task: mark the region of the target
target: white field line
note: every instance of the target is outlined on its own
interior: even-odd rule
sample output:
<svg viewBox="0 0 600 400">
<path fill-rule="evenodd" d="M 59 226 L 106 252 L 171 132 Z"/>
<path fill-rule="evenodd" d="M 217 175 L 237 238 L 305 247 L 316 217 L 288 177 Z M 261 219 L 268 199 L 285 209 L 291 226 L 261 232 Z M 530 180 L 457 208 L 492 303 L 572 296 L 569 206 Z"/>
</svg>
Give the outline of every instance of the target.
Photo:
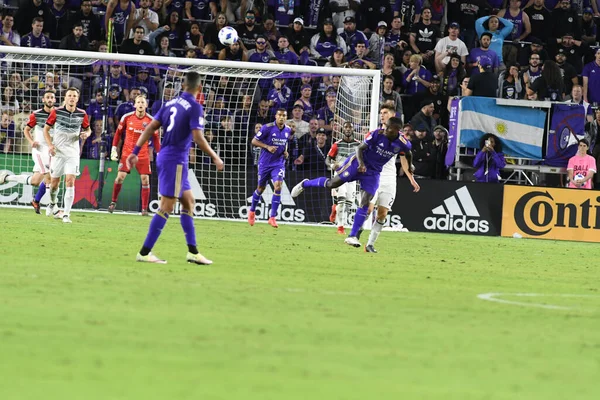
<svg viewBox="0 0 600 400">
<path fill-rule="evenodd" d="M 557 310 L 573 310 L 575 307 L 569 307 L 549 304 L 521 302 L 517 301 L 502 299 L 497 297 L 504 296 L 527 297 L 553 297 L 576 298 L 587 298 L 600 297 L 600 295 L 574 294 L 553 294 L 531 293 L 483 293 L 476 296 L 482 300 L 511 305 Z"/>
</svg>

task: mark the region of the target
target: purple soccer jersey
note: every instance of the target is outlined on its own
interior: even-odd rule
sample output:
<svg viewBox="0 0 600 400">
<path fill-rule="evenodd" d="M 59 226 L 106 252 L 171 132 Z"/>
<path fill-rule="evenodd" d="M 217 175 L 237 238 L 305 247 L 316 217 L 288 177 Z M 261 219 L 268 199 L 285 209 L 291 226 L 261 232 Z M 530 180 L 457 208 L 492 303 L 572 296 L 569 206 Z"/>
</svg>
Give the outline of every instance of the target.
<svg viewBox="0 0 600 400">
<path fill-rule="evenodd" d="M 291 129 L 286 125 L 281 129 L 274 123 L 270 123 L 263 126 L 259 132 L 255 135 L 255 139 L 269 146 L 273 146 L 277 147 L 276 153 L 272 153 L 265 149 L 261 149 L 258 164 L 259 169 L 272 168 L 274 167 L 279 168 L 283 167 L 285 163 L 284 155 L 291 133 Z"/>
<path fill-rule="evenodd" d="M 180 198 L 183 192 L 191 188 L 187 177 L 188 171 L 189 152 L 192 144 L 192 130 L 204 130 L 204 123 L 203 108 L 190 93 L 184 92 L 178 97 L 164 104 L 154 117 L 154 119 L 160 121 L 163 130 L 162 147 L 157 159 L 157 164 L 160 194 L 164 196 Z"/>
</svg>

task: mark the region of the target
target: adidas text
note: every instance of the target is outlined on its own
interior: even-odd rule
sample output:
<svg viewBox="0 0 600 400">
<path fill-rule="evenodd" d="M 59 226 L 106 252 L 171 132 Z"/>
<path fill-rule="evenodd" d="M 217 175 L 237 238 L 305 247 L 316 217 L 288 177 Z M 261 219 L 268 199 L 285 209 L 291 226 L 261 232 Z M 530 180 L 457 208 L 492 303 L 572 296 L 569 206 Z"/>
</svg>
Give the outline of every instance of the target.
<svg viewBox="0 0 600 400">
<path fill-rule="evenodd" d="M 300 209 L 288 208 L 283 208 L 283 207 L 278 210 L 277 217 L 278 220 L 290 222 L 301 222 L 305 221 L 305 217 L 304 210 Z M 260 203 L 255 210 L 256 220 L 267 220 L 269 217 L 270 209 L 270 205 Z M 244 206 L 239 208 L 238 214 L 241 219 L 246 219 L 248 215 L 249 206 Z"/>
<path fill-rule="evenodd" d="M 429 230 L 453 231 L 458 232 L 470 232 L 489 233 L 489 222 L 485 220 L 480 220 L 469 218 L 465 216 L 454 216 L 446 215 L 442 217 L 427 217 L 424 221 L 424 227 Z"/>
</svg>

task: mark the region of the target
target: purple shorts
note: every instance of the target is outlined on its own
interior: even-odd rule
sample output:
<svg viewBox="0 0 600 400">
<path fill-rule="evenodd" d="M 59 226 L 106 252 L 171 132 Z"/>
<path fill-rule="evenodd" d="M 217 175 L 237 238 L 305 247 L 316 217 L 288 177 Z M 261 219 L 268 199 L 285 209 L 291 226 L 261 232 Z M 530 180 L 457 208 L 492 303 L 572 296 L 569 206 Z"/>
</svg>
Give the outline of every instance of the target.
<svg viewBox="0 0 600 400">
<path fill-rule="evenodd" d="M 360 189 L 374 196 L 379 186 L 380 173 L 375 171 L 370 171 L 367 167 L 367 171 L 363 173 L 358 172 L 358 162 L 355 156 L 351 156 L 344 161 L 344 162 L 336 171 L 342 181 L 347 182 L 358 181 L 360 184 Z"/>
<path fill-rule="evenodd" d="M 271 166 L 259 168 L 258 175 L 258 186 L 265 187 L 269 180 L 273 182 L 279 181 L 283 181 L 285 177 L 285 166 L 281 165 L 282 166 Z"/>
<path fill-rule="evenodd" d="M 159 192 L 161 196 L 179 198 L 181 198 L 183 193 L 187 190 L 192 190 L 188 180 L 188 163 L 175 160 L 161 159 L 160 152 L 157 159 L 158 182 L 159 188 Z"/>
</svg>

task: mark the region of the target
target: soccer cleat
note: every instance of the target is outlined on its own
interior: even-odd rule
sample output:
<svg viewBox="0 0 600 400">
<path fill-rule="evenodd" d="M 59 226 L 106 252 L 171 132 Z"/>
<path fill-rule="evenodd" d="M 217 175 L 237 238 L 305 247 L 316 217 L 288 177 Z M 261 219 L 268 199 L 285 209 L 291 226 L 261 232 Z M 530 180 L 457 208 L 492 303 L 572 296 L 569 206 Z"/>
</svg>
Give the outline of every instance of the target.
<svg viewBox="0 0 600 400">
<path fill-rule="evenodd" d="M 69 215 L 63 215 L 62 218 L 62 222 L 65 223 L 72 223 L 72 222 L 69 217 Z"/>
<path fill-rule="evenodd" d="M 36 214 L 40 214 L 40 204 L 34 200 L 33 201 L 32 199 L 31 204 L 34 209 Z"/>
<path fill-rule="evenodd" d="M 268 224 L 275 228 L 278 228 L 278 225 L 276 220 L 275 217 L 270 217 L 268 221 Z"/>
<path fill-rule="evenodd" d="M 206 258 L 202 255 L 200 253 L 196 254 L 191 254 L 193 253 L 188 252 L 186 258 L 187 262 L 190 263 L 194 263 L 200 265 L 209 265 L 213 263 L 213 261 Z"/>
<path fill-rule="evenodd" d="M 308 181 L 308 179 L 303 179 L 301 182 L 294 186 L 291 192 L 291 196 L 295 198 L 296 197 L 297 197 L 304 191 L 304 187 L 302 186 L 304 182 Z"/>
<path fill-rule="evenodd" d="M 355 247 L 361 247 L 361 244 L 356 237 L 347 237 L 344 242 L 349 245 Z"/>
<path fill-rule="evenodd" d="M 137 253 L 136 257 L 136 261 L 140 262 L 144 262 L 162 264 L 167 264 L 167 260 L 162 260 L 155 256 L 154 254 L 150 253 L 144 256 L 139 253 Z"/>
<path fill-rule="evenodd" d="M 53 215 L 54 219 L 62 219 L 64 215 L 63 211 L 62 211 L 57 207 L 59 206 L 55 206 L 53 210 Z"/>
<path fill-rule="evenodd" d="M 343 226 L 339 226 L 337 229 L 337 233 L 340 234 L 345 235 L 345 230 Z"/>
<path fill-rule="evenodd" d="M 143 216 L 147 216 L 149 215 L 148 210 L 144 209 L 142 209 L 141 214 Z"/>
<path fill-rule="evenodd" d="M 248 222 L 250 226 L 253 226 L 255 223 L 255 218 L 256 216 L 254 211 L 249 211 L 248 214 Z"/>
<path fill-rule="evenodd" d="M 365 252 L 372 253 L 377 253 L 377 251 L 374 247 L 373 245 L 366 245 L 365 248 Z"/>
<path fill-rule="evenodd" d="M 48 204 L 48 205 L 46 209 L 46 216 L 49 217 L 53 215 L 53 207 L 55 207 L 51 204 Z"/>
<path fill-rule="evenodd" d="M 112 214 L 114 211 L 116 206 L 116 202 L 111 202 L 108 208 L 108 212 Z"/>
<path fill-rule="evenodd" d="M 336 218 L 337 214 L 337 209 L 336 204 L 333 204 L 332 207 L 331 212 L 329 218 L 329 219 L 331 223 L 335 223 Z"/>
<path fill-rule="evenodd" d="M 0 184 L 2 184 L 6 182 L 6 178 L 9 174 L 8 172 L 4 171 L 2 172 L 0 172 Z"/>
</svg>

